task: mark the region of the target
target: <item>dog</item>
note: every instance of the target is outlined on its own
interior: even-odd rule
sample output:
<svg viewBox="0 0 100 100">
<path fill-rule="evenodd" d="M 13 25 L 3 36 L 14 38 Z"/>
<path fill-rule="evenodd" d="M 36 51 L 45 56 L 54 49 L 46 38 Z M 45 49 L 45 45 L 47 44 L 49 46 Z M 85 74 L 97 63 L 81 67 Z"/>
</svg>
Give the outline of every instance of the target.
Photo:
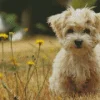
<svg viewBox="0 0 100 100">
<path fill-rule="evenodd" d="M 48 18 L 48 22 L 53 30 L 56 34 L 56 36 L 57 36 L 62 48 L 61 49 L 54 60 L 53 65 L 53 69 L 52 74 L 49 80 L 50 86 L 51 91 L 53 91 L 58 94 L 64 94 L 69 93 L 67 94 L 80 93 L 86 93 L 84 94 L 91 93 L 96 93 L 99 91 L 100 75 L 100 51 L 99 53 L 100 47 L 99 43 L 100 41 L 100 17 L 100 13 L 96 13 L 90 8 L 86 7 L 78 9 L 74 9 L 73 7 L 69 7 L 68 9 L 59 14 L 55 15 L 52 16 Z"/>
</svg>

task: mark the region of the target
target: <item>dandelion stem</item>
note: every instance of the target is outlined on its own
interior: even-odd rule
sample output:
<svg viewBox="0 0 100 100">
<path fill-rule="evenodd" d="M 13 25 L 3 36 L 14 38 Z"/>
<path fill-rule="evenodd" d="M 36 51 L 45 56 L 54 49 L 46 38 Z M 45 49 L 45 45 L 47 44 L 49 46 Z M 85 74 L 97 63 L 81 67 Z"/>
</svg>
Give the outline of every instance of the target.
<svg viewBox="0 0 100 100">
<path fill-rule="evenodd" d="M 11 37 L 11 47 L 12 59 L 14 59 L 13 48 L 12 38 L 12 34 Z"/>
<path fill-rule="evenodd" d="M 38 74 L 37 65 L 40 52 L 40 44 L 39 47 L 37 57 L 36 62 L 34 67 L 35 67 L 37 79 L 37 84 L 38 90 L 39 92 L 39 85 Z M 33 70 L 30 76 L 30 79 L 28 74 L 27 77 L 28 77 L 27 80 L 28 78 L 26 85 L 24 89 L 25 93 L 25 97 L 27 97 L 26 91 L 27 93 L 26 89 L 27 91 L 27 87 L 33 75 L 34 71 L 35 70 Z M 29 75 L 30 70 L 29 68 L 28 73 Z M 25 98 L 26 100 L 28 99 L 26 98 Z"/>
<path fill-rule="evenodd" d="M 37 65 L 40 52 L 40 49 L 41 45 L 39 45 L 39 47 L 37 57 L 35 67 L 37 79 L 37 84 L 38 90 L 39 92 L 39 85 L 38 74 Z"/>
<path fill-rule="evenodd" d="M 4 87 L 8 94 L 12 95 L 13 96 L 14 96 L 11 91 L 3 81 L 1 79 L 1 83 L 3 87 Z"/>
<path fill-rule="evenodd" d="M 15 71 L 14 75 L 16 84 L 16 96 L 18 96 L 18 82 L 17 77 L 17 73 Z"/>
<path fill-rule="evenodd" d="M 7 85 L 9 86 L 9 83 L 6 71 L 5 72 L 5 76 Z M 9 98 L 9 100 L 10 100 L 10 94 L 8 94 Z"/>
<path fill-rule="evenodd" d="M 34 71 L 33 69 L 31 76 L 30 74 L 30 77 L 27 82 L 26 85 L 27 87 L 33 75 Z M 25 86 L 25 88 L 26 88 L 26 87 Z M 25 89 L 24 88 L 24 90 L 25 90 Z"/>
<path fill-rule="evenodd" d="M 2 38 L 2 61 L 4 61 L 4 42 Z"/>
<path fill-rule="evenodd" d="M 2 59 L 3 67 L 2 65 L 3 70 L 2 68 L 3 72 L 5 72 L 4 65 L 4 41 L 2 37 Z"/>
<path fill-rule="evenodd" d="M 37 57 L 36 61 L 35 66 L 34 65 L 35 70 L 34 69 L 32 71 L 30 77 L 29 77 L 25 87 L 24 90 L 26 89 L 34 73 L 34 71 L 36 70 L 37 81 L 38 91 L 39 89 L 39 85 L 38 76 L 37 65 L 40 52 L 40 44 L 39 47 Z"/>
<path fill-rule="evenodd" d="M 14 72 L 14 75 L 16 83 L 16 94 L 18 97 L 18 83 L 17 76 L 17 72 Z M 13 48 L 12 35 L 11 33 L 10 37 L 11 35 L 11 43 L 10 41 L 11 47 L 11 52 L 12 58 L 14 61 L 14 55 Z M 16 68 L 16 65 L 15 62 L 13 67 Z"/>
<path fill-rule="evenodd" d="M 48 69 L 48 71 L 44 79 L 42 86 L 39 91 L 37 95 L 35 100 L 39 100 L 38 99 L 43 88 L 46 80 L 48 76 L 50 69 Z"/>
<path fill-rule="evenodd" d="M 44 64 L 44 60 L 42 60 L 43 62 L 43 75 L 45 78 L 45 71 Z"/>
<path fill-rule="evenodd" d="M 29 66 L 27 74 L 27 81 L 29 78 L 29 74 L 32 66 Z"/>
<path fill-rule="evenodd" d="M 25 93 L 25 100 L 27 100 L 27 89 L 29 81 L 29 74 L 32 66 L 29 66 L 27 74 L 27 81 L 24 89 Z"/>
<path fill-rule="evenodd" d="M 21 85 L 23 88 L 23 83 L 20 77 L 18 72 L 16 73 Z"/>
</svg>

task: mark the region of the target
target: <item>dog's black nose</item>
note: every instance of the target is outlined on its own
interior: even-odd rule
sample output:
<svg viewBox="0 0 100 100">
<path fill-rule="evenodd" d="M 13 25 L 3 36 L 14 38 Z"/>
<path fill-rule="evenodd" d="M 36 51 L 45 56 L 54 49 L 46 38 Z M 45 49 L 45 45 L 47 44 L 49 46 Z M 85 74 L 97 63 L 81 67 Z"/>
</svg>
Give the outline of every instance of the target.
<svg viewBox="0 0 100 100">
<path fill-rule="evenodd" d="M 78 47 L 76 48 L 81 48 L 82 42 L 84 41 L 80 40 L 76 40 L 74 41 L 76 46 Z"/>
</svg>

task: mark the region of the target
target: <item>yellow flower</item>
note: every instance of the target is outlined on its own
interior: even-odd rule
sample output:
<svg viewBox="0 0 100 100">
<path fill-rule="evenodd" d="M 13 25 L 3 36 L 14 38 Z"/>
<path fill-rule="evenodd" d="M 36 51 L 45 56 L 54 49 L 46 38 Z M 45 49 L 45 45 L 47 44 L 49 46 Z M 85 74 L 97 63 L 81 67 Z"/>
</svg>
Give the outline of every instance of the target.
<svg viewBox="0 0 100 100">
<path fill-rule="evenodd" d="M 28 61 L 27 63 L 30 67 L 31 66 L 36 64 L 32 61 Z"/>
<path fill-rule="evenodd" d="M 42 45 L 44 42 L 44 40 L 39 39 L 41 40 L 36 40 L 36 44 Z"/>
<path fill-rule="evenodd" d="M 13 35 L 15 33 L 13 32 L 9 32 L 9 35 Z"/>
<path fill-rule="evenodd" d="M 4 78 L 3 77 L 3 74 L 1 72 L 0 74 L 0 79 Z"/>
<path fill-rule="evenodd" d="M 8 37 L 8 35 L 4 33 L 1 33 L 0 35 L 0 39 L 1 38 L 7 39 Z"/>
<path fill-rule="evenodd" d="M 26 28 L 22 29 L 26 32 L 28 31 L 28 28 Z"/>
</svg>

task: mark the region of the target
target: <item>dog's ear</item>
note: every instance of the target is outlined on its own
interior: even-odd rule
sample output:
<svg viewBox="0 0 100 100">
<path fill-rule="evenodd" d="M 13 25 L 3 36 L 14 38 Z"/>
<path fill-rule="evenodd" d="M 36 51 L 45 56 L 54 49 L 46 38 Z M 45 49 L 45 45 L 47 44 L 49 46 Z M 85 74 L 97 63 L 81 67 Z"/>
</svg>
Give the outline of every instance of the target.
<svg viewBox="0 0 100 100">
<path fill-rule="evenodd" d="M 54 15 L 48 18 L 48 22 L 52 28 L 55 33 L 56 33 L 57 37 L 62 38 L 62 33 L 61 35 L 64 24 L 65 19 L 67 19 L 67 18 L 71 13 L 70 9 L 69 11 L 65 11 L 60 14 Z"/>
<path fill-rule="evenodd" d="M 96 16 L 96 24 L 97 28 L 99 31 L 100 33 L 100 13 L 97 13 Z"/>
<path fill-rule="evenodd" d="M 48 22 L 53 30 L 57 35 L 58 37 L 61 36 L 61 32 L 60 34 L 61 28 L 61 23 L 62 25 L 61 18 L 61 14 L 56 14 L 58 15 L 54 15 L 48 18 Z"/>
</svg>

